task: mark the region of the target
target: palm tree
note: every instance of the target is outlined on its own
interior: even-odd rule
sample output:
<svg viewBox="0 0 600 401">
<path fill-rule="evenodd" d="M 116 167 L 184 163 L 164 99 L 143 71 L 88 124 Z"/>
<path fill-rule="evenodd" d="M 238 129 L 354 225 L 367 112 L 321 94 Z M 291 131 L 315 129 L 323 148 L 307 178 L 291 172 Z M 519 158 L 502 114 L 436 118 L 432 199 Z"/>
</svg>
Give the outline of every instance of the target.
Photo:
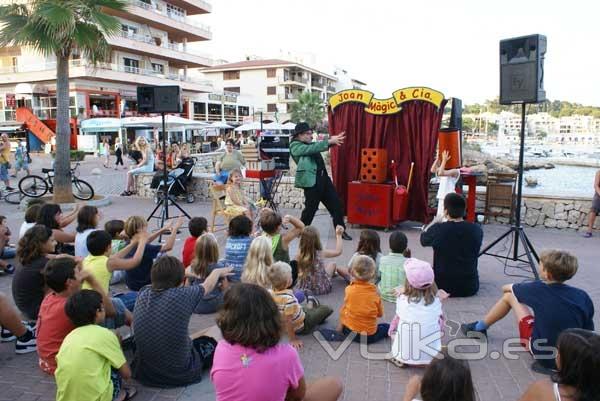
<svg viewBox="0 0 600 401">
<path fill-rule="evenodd" d="M 105 13 L 103 9 L 124 10 L 126 3 L 121 0 L 31 0 L 21 4 L 12 4 L 0 7 L 0 47 L 17 46 L 31 47 L 45 57 L 56 56 L 57 81 L 56 86 L 57 108 L 56 146 L 54 189 L 54 201 L 61 203 L 73 201 L 70 175 L 69 70 L 69 59 L 74 49 L 78 49 L 80 53 L 90 64 L 94 65 L 109 58 L 111 50 L 105 37 L 117 33 L 120 29 L 120 22 L 115 18 Z"/>
<path fill-rule="evenodd" d="M 293 123 L 306 122 L 312 127 L 316 127 L 317 125 L 322 124 L 325 113 L 323 102 L 319 95 L 306 90 L 300 94 L 297 102 L 291 105 L 291 119 Z"/>
</svg>

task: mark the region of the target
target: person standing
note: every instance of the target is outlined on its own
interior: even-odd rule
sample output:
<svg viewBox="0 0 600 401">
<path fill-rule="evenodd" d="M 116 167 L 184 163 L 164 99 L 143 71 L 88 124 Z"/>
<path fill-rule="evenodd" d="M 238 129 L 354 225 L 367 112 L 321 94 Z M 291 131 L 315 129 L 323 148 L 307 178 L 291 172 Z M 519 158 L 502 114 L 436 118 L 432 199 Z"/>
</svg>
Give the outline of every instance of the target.
<svg viewBox="0 0 600 401">
<path fill-rule="evenodd" d="M 0 137 L 0 181 L 4 182 L 7 191 L 11 191 L 15 189 L 10 186 L 9 176 L 10 160 L 10 152 L 11 148 L 9 140 L 8 135 L 4 133 Z"/>
<path fill-rule="evenodd" d="M 30 176 L 29 161 L 29 156 L 27 150 L 25 141 L 20 141 L 15 151 L 15 157 L 14 174 L 10 176 L 16 178 L 19 171 L 24 170 Z"/>
<path fill-rule="evenodd" d="M 313 136 L 313 131 L 305 121 L 296 125 L 290 145 L 290 154 L 297 165 L 295 180 L 295 187 L 304 189 L 305 205 L 301 215 L 301 221 L 307 226 L 311 224 L 320 202 L 322 202 L 329 212 L 332 218 L 334 227 L 339 225 L 345 228 L 341 201 L 327 172 L 321 152 L 327 151 L 329 147 L 342 145 L 345 139 L 345 131 L 326 140 L 312 142 Z M 342 235 L 343 240 L 352 240 L 345 230 Z"/>
<path fill-rule="evenodd" d="M 124 167 L 123 158 L 122 160 L 123 151 L 121 141 L 119 137 L 117 137 L 115 141 L 115 145 L 114 146 L 116 159 L 115 166 L 115 170 L 117 170 L 119 165 L 120 165 Z"/>
<path fill-rule="evenodd" d="M 107 137 L 104 137 L 103 141 L 101 145 L 101 152 L 105 158 L 104 168 L 109 168 L 110 166 L 110 146 L 109 141 Z"/>
<path fill-rule="evenodd" d="M 600 214 L 600 169 L 596 173 L 594 181 L 594 193 L 588 219 L 588 230 L 584 233 L 584 237 L 588 238 L 592 237 L 593 228 L 597 215 Z"/>
</svg>

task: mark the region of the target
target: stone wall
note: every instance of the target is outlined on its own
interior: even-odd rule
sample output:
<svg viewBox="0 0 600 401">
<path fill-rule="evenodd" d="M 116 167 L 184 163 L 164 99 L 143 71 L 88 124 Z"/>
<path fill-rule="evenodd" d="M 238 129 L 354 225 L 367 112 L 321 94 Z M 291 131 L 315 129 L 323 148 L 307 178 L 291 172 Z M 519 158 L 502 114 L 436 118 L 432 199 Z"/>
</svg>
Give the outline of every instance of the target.
<svg viewBox="0 0 600 401">
<path fill-rule="evenodd" d="M 569 197 L 570 198 L 534 195 L 524 196 L 522 207 L 522 220 L 525 225 L 531 227 L 542 227 L 562 229 L 583 230 L 587 225 L 588 214 L 591 206 L 591 198 Z M 206 202 L 211 202 L 209 188 L 214 172 L 214 163 L 221 153 L 216 152 L 204 154 L 193 155 L 198 159 L 194 171 L 190 189 L 195 196 L 197 201 Z M 294 177 L 284 176 L 275 195 L 275 202 L 283 208 L 289 208 L 302 209 L 304 205 L 303 191 L 294 187 Z M 154 174 L 144 174 L 139 176 L 136 182 L 138 194 L 143 197 L 153 197 L 155 192 L 149 188 Z M 250 199 L 257 200 L 260 196 L 259 182 L 255 179 L 244 179 L 241 185 Z M 477 191 L 476 213 L 483 214 L 485 207 L 485 187 Z M 429 201 L 430 207 L 435 208 L 437 204 L 435 197 L 438 188 L 432 186 L 429 195 Z M 508 224 L 510 218 L 501 216 L 487 218 L 488 222 Z M 508 209 L 492 208 L 493 212 L 503 212 L 508 214 Z M 600 217 L 595 222 L 595 229 L 600 229 Z"/>
</svg>

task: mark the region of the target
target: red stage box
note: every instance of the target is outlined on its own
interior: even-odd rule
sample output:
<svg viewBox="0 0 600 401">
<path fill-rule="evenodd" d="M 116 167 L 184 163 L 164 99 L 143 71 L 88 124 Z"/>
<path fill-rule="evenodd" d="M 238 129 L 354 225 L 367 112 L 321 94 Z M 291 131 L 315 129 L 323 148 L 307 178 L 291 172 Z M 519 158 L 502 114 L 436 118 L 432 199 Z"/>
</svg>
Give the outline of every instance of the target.
<svg viewBox="0 0 600 401">
<path fill-rule="evenodd" d="M 245 173 L 246 178 L 252 178 L 261 179 L 270 178 L 275 176 L 275 171 L 273 170 L 246 170 Z"/>
<path fill-rule="evenodd" d="M 393 226 L 392 211 L 392 205 L 394 185 L 388 184 L 375 184 L 356 182 L 350 182 L 348 186 L 347 213 L 348 223 L 353 224 L 388 228 Z"/>
</svg>

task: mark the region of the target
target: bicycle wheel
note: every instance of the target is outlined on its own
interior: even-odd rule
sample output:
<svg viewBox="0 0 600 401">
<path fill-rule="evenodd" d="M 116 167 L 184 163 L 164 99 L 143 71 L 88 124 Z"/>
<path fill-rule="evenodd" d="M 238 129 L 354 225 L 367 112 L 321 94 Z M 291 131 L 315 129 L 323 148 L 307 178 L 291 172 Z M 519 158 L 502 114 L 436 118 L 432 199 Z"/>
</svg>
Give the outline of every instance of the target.
<svg viewBox="0 0 600 401">
<path fill-rule="evenodd" d="M 85 181 L 74 177 L 72 180 L 72 191 L 74 197 L 80 200 L 88 200 L 92 199 L 94 195 L 94 191 L 91 185 Z"/>
<path fill-rule="evenodd" d="M 10 204 L 20 204 L 21 200 L 26 196 L 19 191 L 12 191 L 14 192 L 7 193 L 4 197 L 5 201 Z"/>
<path fill-rule="evenodd" d="M 35 175 L 28 175 L 21 179 L 18 185 L 20 192 L 29 197 L 37 198 L 42 196 L 46 194 L 48 190 L 48 184 L 42 177 Z"/>
</svg>

